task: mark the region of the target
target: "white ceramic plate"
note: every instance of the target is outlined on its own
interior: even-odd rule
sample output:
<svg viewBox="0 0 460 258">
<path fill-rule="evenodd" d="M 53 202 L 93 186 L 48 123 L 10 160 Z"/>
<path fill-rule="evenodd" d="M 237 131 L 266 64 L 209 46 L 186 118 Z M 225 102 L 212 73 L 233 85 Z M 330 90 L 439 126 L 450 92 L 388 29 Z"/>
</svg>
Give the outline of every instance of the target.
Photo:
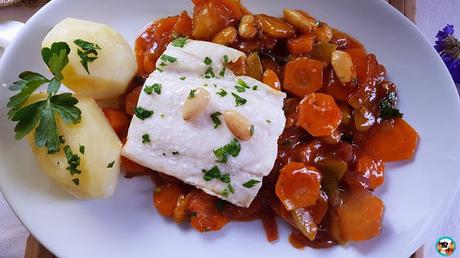
<svg viewBox="0 0 460 258">
<path fill-rule="evenodd" d="M 288 242 L 288 227 L 282 226 L 280 240 L 273 245 L 267 242 L 260 222 L 228 224 L 221 232 L 200 234 L 186 226 L 177 226 L 172 222 L 159 216 L 151 204 L 152 186 L 149 179 L 141 178 L 130 180 L 122 179 L 114 197 L 105 200 L 79 201 L 71 198 L 39 171 L 31 153 L 25 142 L 16 142 L 13 138 L 13 124 L 5 119 L 6 103 L 10 93 L 5 89 L 0 89 L 0 186 L 9 203 L 23 223 L 43 244 L 60 257 L 217 257 L 221 258 L 232 257 L 367 257 L 384 258 L 407 257 L 417 249 L 432 232 L 435 226 L 449 208 L 452 198 L 460 182 L 459 166 L 460 146 L 459 100 L 452 81 L 441 60 L 430 45 L 412 24 L 384 1 L 374 0 L 284 0 L 246 0 L 246 4 L 250 10 L 280 15 L 284 7 L 304 9 L 335 27 L 344 30 L 359 39 L 386 67 L 392 80 L 400 87 L 400 107 L 406 118 L 422 137 L 415 161 L 387 165 L 385 184 L 377 193 L 384 201 L 386 205 L 382 232 L 380 236 L 370 241 L 324 250 L 307 249 L 303 251 L 295 250 Z M 0 83 L 11 83 L 21 71 L 30 70 L 46 73 L 40 54 L 41 41 L 51 27 L 66 17 L 74 17 L 106 23 L 114 27 L 132 42 L 145 24 L 156 18 L 177 14 L 182 10 L 192 8 L 190 0 L 127 0 L 53 0 L 30 20 L 2 58 L 0 66 Z"/>
</svg>

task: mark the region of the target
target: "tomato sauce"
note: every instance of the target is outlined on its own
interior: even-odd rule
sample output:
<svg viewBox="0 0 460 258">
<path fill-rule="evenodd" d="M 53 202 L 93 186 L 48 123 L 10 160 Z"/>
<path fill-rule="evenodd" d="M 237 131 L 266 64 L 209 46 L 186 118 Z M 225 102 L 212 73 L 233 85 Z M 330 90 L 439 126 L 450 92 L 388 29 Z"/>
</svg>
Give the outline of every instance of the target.
<svg viewBox="0 0 460 258">
<path fill-rule="evenodd" d="M 241 208 L 211 196 L 174 178 L 152 171 L 127 160 L 122 163 L 130 176 L 150 174 L 157 187 L 154 196 L 154 204 L 162 215 L 172 217 L 177 223 L 188 222 L 199 231 L 219 230 L 230 221 L 248 221 L 261 218 L 268 242 L 278 239 L 278 231 L 275 217 L 279 217 L 294 228 L 288 240 L 295 247 L 325 248 L 350 241 L 367 240 L 379 234 L 383 211 L 383 202 L 372 193 L 384 183 L 385 167 L 384 162 L 408 160 L 414 157 L 419 135 L 403 118 L 397 108 L 397 89 L 395 84 L 386 80 L 386 70 L 373 54 L 369 54 L 361 43 L 345 33 L 332 28 L 303 12 L 297 11 L 311 23 L 312 28 L 299 28 L 297 23 L 289 24 L 288 13 L 281 19 L 264 15 L 255 15 L 256 36 L 251 39 L 238 37 L 230 46 L 249 54 L 257 54 L 261 59 L 262 80 L 274 88 L 285 92 L 289 95 L 284 104 L 286 120 L 285 129 L 278 141 L 278 155 L 272 172 L 265 178 L 260 192 L 249 208 Z M 155 69 L 155 62 L 175 36 L 185 36 L 193 39 L 210 40 L 224 27 L 233 26 L 238 30 L 238 24 L 242 16 L 249 13 L 237 0 L 193 0 L 195 7 L 192 18 L 184 11 L 180 15 L 156 20 L 146 28 L 136 41 L 135 50 L 139 68 L 138 75 L 123 99 L 123 108 L 127 115 L 132 116 L 145 78 Z M 123 122 L 111 121 L 122 139 L 126 136 L 126 124 L 129 119 L 114 110 L 108 110 L 108 120 L 123 118 Z M 242 59 L 228 67 L 238 74 L 244 74 L 253 67 Z M 339 51 L 354 66 L 346 67 L 330 59 L 334 51 Z M 347 74 L 348 70 L 353 71 L 351 80 L 345 80 L 337 74 Z"/>
</svg>

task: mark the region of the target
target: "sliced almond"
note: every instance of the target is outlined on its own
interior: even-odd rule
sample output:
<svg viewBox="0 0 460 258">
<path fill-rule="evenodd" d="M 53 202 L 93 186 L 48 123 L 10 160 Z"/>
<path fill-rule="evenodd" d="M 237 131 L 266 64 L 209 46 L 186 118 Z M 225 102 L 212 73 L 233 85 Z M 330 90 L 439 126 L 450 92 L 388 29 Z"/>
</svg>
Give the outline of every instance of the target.
<svg viewBox="0 0 460 258">
<path fill-rule="evenodd" d="M 223 116 L 227 126 L 234 136 L 241 140 L 246 141 L 250 139 L 254 133 L 254 126 L 252 125 L 248 119 L 238 112 L 233 110 L 228 110 L 223 113 Z"/>
<path fill-rule="evenodd" d="M 356 79 L 357 74 L 351 57 L 348 53 L 340 50 L 334 50 L 331 55 L 331 63 L 335 73 L 342 84 L 345 84 L 351 82 Z"/>
<path fill-rule="evenodd" d="M 183 109 L 183 119 L 187 121 L 191 121 L 196 119 L 206 108 L 208 105 L 210 100 L 210 96 L 209 92 L 205 89 L 201 87 L 196 89 L 191 90 L 190 94 L 189 95 L 185 101 Z"/>
<path fill-rule="evenodd" d="M 238 29 L 238 33 L 240 36 L 241 37 L 245 39 L 251 39 L 255 37 L 257 33 L 257 29 L 255 26 L 255 17 L 249 14 L 244 16 L 243 16 L 240 21 L 240 24 Z"/>
<path fill-rule="evenodd" d="M 311 22 L 300 12 L 295 10 L 288 9 L 284 9 L 283 11 L 284 17 L 288 22 L 298 30 L 303 33 L 307 34 L 311 32 L 313 26 Z"/>
<path fill-rule="evenodd" d="M 212 42 L 223 45 L 229 45 L 234 43 L 237 39 L 237 33 L 238 35 L 237 29 L 231 26 L 228 26 L 222 30 L 213 37 Z"/>
</svg>

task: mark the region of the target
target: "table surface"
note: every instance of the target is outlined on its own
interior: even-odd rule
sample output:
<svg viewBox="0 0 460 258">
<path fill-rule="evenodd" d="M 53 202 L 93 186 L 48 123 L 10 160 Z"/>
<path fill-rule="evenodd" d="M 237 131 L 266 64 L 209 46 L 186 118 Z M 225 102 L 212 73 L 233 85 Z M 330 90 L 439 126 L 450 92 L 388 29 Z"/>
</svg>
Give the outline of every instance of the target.
<svg viewBox="0 0 460 258">
<path fill-rule="evenodd" d="M 457 14 L 460 9 L 460 0 L 444 0 L 440 1 L 424 0 L 417 0 L 417 16 L 416 23 L 429 41 L 434 43 L 436 32 L 447 24 L 453 24 L 458 30 L 457 37 L 460 37 L 460 15 Z M 0 192 L 0 258 L 16 258 L 23 257 L 28 232 L 17 219 L 6 203 Z M 457 193 L 455 202 L 448 216 L 438 225 L 432 225 L 437 228 L 437 232 L 426 241 L 425 248 L 425 257 L 429 258 L 436 257 L 440 257 L 436 252 L 434 247 L 437 239 L 443 236 L 449 236 L 460 242 L 460 208 L 460 193 Z M 25 21 L 38 9 L 27 7 L 11 7 L 0 9 L 0 21 L 7 20 L 14 20 Z"/>
</svg>

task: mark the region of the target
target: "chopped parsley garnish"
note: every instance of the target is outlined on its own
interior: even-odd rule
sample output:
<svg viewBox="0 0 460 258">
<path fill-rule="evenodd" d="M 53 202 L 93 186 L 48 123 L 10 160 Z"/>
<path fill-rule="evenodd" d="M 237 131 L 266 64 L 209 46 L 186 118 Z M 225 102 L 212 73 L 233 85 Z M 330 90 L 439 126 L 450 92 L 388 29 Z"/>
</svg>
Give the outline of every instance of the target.
<svg viewBox="0 0 460 258">
<path fill-rule="evenodd" d="M 186 77 L 184 76 L 179 78 L 181 80 L 186 80 Z"/>
<path fill-rule="evenodd" d="M 223 57 L 224 63 L 228 63 L 229 61 L 229 59 L 227 55 L 224 55 Z"/>
<path fill-rule="evenodd" d="M 221 195 L 225 197 L 228 197 L 229 193 L 230 193 L 234 194 L 235 192 L 235 190 L 231 184 L 229 184 L 231 183 L 227 184 L 227 188 L 226 188 L 222 191 Z"/>
<path fill-rule="evenodd" d="M 224 183 L 230 184 L 229 183 L 231 182 L 230 175 L 228 174 L 222 174 L 218 166 L 215 166 L 208 170 L 203 169 L 202 172 L 204 173 L 203 178 L 206 181 L 210 181 L 214 179 L 217 179 Z"/>
<path fill-rule="evenodd" d="M 80 145 L 79 148 L 79 152 L 82 154 L 86 153 L 85 152 L 85 146 Z"/>
<path fill-rule="evenodd" d="M 270 124 L 271 123 L 273 122 L 270 120 L 266 120 L 266 122 Z"/>
<path fill-rule="evenodd" d="M 142 107 L 136 107 L 135 110 L 135 114 L 139 119 L 144 120 L 150 117 L 154 114 L 154 112 L 150 110 L 148 110 Z"/>
<path fill-rule="evenodd" d="M 215 75 L 212 67 L 208 67 L 208 68 L 205 72 L 204 76 L 206 79 L 215 78 Z"/>
<path fill-rule="evenodd" d="M 188 99 L 193 99 L 196 95 L 197 90 L 195 89 L 191 89 L 193 90 L 190 90 L 188 97 Z"/>
<path fill-rule="evenodd" d="M 253 86 L 252 90 L 256 91 L 257 89 L 258 91 L 258 86 L 256 85 L 254 86 Z"/>
<path fill-rule="evenodd" d="M 111 161 L 113 162 L 108 163 L 107 168 L 113 168 L 113 167 L 115 163 L 115 161 Z"/>
<path fill-rule="evenodd" d="M 222 96 L 220 97 L 225 97 L 227 94 L 227 92 L 223 89 L 222 88 L 215 94 Z"/>
<path fill-rule="evenodd" d="M 226 71 L 226 67 L 223 67 L 219 73 L 220 76 L 223 77 L 225 76 Z"/>
<path fill-rule="evenodd" d="M 158 94 L 159 95 L 161 94 L 162 86 L 162 84 L 154 83 L 153 85 L 147 86 L 144 88 L 144 92 L 149 95 L 153 93 L 154 92 Z"/>
<path fill-rule="evenodd" d="M 203 178 L 206 181 L 210 181 L 214 179 L 220 179 L 222 175 L 220 169 L 216 166 L 215 166 L 208 170 L 203 169 L 202 172 L 204 173 Z"/>
<path fill-rule="evenodd" d="M 81 111 L 76 105 L 79 101 L 70 93 L 64 93 L 57 95 L 63 79 L 62 71 L 69 62 L 68 56 L 70 52 L 70 48 L 68 44 L 64 42 L 58 42 L 52 44 L 51 48 L 43 48 L 41 53 L 44 61 L 47 65 L 54 77 L 49 79 L 38 73 L 28 71 L 24 72 L 19 75 L 20 80 L 13 83 L 8 89 L 12 91 L 18 91 L 18 93 L 10 98 L 6 106 L 10 109 L 7 114 L 8 118 L 17 123 L 15 129 L 15 138 L 18 140 L 23 138 L 36 128 L 34 133 L 35 143 L 36 147 L 46 147 L 49 154 L 55 153 L 59 152 L 62 142 L 59 136 L 56 119 L 59 115 L 66 124 L 78 124 L 81 119 Z M 47 90 L 48 98 L 25 106 L 24 105 L 35 91 L 44 84 L 48 84 Z"/>
<path fill-rule="evenodd" d="M 231 181 L 230 176 L 229 174 L 225 174 L 221 176 L 220 179 L 221 181 L 225 183 L 230 183 Z"/>
<path fill-rule="evenodd" d="M 212 59 L 208 57 L 205 57 L 204 62 L 207 66 L 208 65 L 212 64 Z"/>
<path fill-rule="evenodd" d="M 97 50 L 101 50 L 101 49 L 97 44 L 88 42 L 84 40 L 80 39 L 77 39 L 72 42 L 80 48 L 77 51 L 77 53 L 80 58 L 80 62 L 87 72 L 89 75 L 90 73 L 88 67 L 88 63 L 92 63 L 93 62 L 98 58 L 98 54 L 99 54 Z"/>
<path fill-rule="evenodd" d="M 234 96 L 235 100 L 236 106 L 240 106 L 246 104 L 247 100 L 248 99 L 243 98 L 235 93 L 232 92 L 231 94 Z"/>
<path fill-rule="evenodd" d="M 234 194 L 235 192 L 235 190 L 231 184 L 228 184 L 228 188 L 230 192 L 230 193 Z"/>
<path fill-rule="evenodd" d="M 172 45 L 175 47 L 183 48 L 186 44 L 187 42 L 187 38 L 183 37 L 177 37 L 172 41 Z"/>
<path fill-rule="evenodd" d="M 238 85 L 235 86 L 236 90 L 240 93 L 245 92 L 246 89 L 250 89 L 250 88 L 246 82 L 241 79 L 238 79 L 237 81 Z"/>
<path fill-rule="evenodd" d="M 74 178 L 73 180 L 72 178 L 72 182 L 76 185 L 79 186 L 80 182 L 78 178 Z"/>
<path fill-rule="evenodd" d="M 241 146 L 237 139 L 233 139 L 230 143 L 220 148 L 213 150 L 213 152 L 215 155 L 217 159 L 216 161 L 220 163 L 227 163 L 229 155 L 230 156 L 237 157 L 239 154 L 241 150 Z"/>
<path fill-rule="evenodd" d="M 250 135 L 253 136 L 254 134 L 255 129 L 254 125 L 251 125 L 250 128 Z"/>
<path fill-rule="evenodd" d="M 251 180 L 248 181 L 243 184 L 243 186 L 247 188 L 251 188 L 255 186 L 255 185 L 260 183 L 262 181 L 256 180 L 251 179 Z"/>
<path fill-rule="evenodd" d="M 239 79 L 237 80 L 238 84 L 239 85 L 247 89 L 250 89 L 249 85 L 244 81 L 241 79 Z"/>
<path fill-rule="evenodd" d="M 219 194 L 223 195 L 221 196 L 228 197 L 229 193 L 228 194 L 228 189 L 227 188 L 223 190 L 222 193 Z"/>
<path fill-rule="evenodd" d="M 160 117 L 163 118 L 165 117 L 165 114 L 160 114 Z"/>
<path fill-rule="evenodd" d="M 159 58 L 163 61 L 172 63 L 177 62 L 177 58 L 164 54 Z"/>
<path fill-rule="evenodd" d="M 245 92 L 245 88 L 241 86 L 237 85 L 235 86 L 234 86 L 236 90 L 240 93 L 241 93 Z"/>
<path fill-rule="evenodd" d="M 70 172 L 71 176 L 74 176 L 76 174 L 81 174 L 81 170 L 77 169 L 80 165 L 80 157 L 76 154 L 73 153 L 70 146 L 69 145 L 65 145 L 67 146 L 64 146 L 64 153 L 66 157 L 68 163 L 68 167 L 65 169 L 68 170 Z"/>
<path fill-rule="evenodd" d="M 223 114 L 220 112 L 216 112 L 210 115 L 210 116 L 212 120 L 214 123 L 214 129 L 218 128 L 222 123 L 220 119 L 218 118 Z"/>
<path fill-rule="evenodd" d="M 164 71 L 163 69 L 157 67 L 156 70 L 161 73 L 165 72 Z"/>
<path fill-rule="evenodd" d="M 172 155 L 178 155 L 181 154 L 177 151 L 174 151 L 173 150 Z"/>
<path fill-rule="evenodd" d="M 382 98 L 379 105 L 380 113 L 380 117 L 384 120 L 395 118 L 402 118 L 403 114 L 398 109 L 394 107 L 394 103 L 395 103 L 397 98 L 396 96 L 396 92 L 390 92 L 387 97 Z"/>
<path fill-rule="evenodd" d="M 150 138 L 149 134 L 145 134 L 143 135 L 142 136 L 142 143 L 145 144 L 150 143 Z"/>
</svg>

